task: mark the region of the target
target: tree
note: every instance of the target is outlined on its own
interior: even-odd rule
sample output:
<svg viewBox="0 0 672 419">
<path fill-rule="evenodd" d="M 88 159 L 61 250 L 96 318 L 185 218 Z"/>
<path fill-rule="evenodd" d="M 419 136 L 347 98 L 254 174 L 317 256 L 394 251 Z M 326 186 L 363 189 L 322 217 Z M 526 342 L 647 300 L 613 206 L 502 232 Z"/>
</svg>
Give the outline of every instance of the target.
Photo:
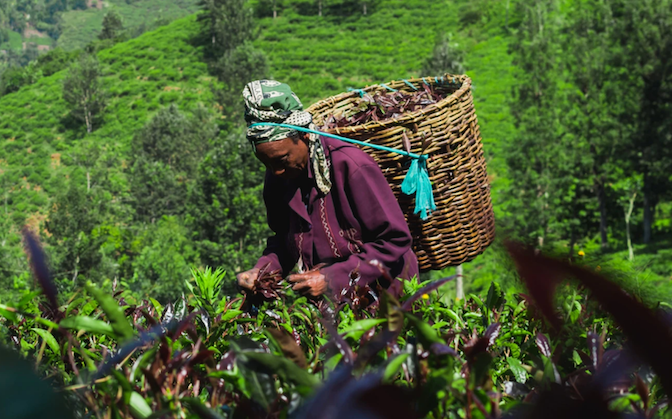
<svg viewBox="0 0 672 419">
<path fill-rule="evenodd" d="M 226 136 L 220 135 L 215 148 L 210 151 L 199 167 L 198 177 L 189 199 L 188 219 L 200 252 L 201 259 L 206 265 L 223 267 L 229 272 L 236 272 L 252 266 L 263 250 L 268 232 L 265 208 L 262 197 L 264 173 L 264 168 L 254 156 L 251 147 L 244 138 L 240 129 Z"/>
<path fill-rule="evenodd" d="M 235 48 L 234 50 L 225 52 L 221 58 L 211 66 L 212 72 L 221 81 L 225 84 L 224 88 L 215 91 L 215 95 L 218 101 L 225 109 L 225 113 L 232 119 L 238 118 L 243 110 L 241 93 L 246 83 L 252 80 L 263 79 L 269 76 L 270 72 L 268 61 L 266 55 L 261 51 L 254 47 L 248 42 Z"/>
<path fill-rule="evenodd" d="M 672 107 L 672 0 L 643 0 L 635 2 L 622 0 L 615 2 L 614 8 L 618 27 L 613 33 L 614 41 L 621 49 L 613 64 L 624 69 L 619 74 L 624 97 L 629 97 L 631 106 L 621 110 L 621 120 L 632 124 L 634 133 L 628 147 L 628 154 L 635 171 L 643 175 L 643 241 L 648 244 L 651 240 L 656 204 L 666 196 L 670 196 L 672 181 L 669 176 L 672 171 Z"/>
<path fill-rule="evenodd" d="M 132 157 L 130 167 L 130 185 L 137 219 L 151 223 L 166 215 L 179 215 L 183 213 L 189 186 L 195 177 L 199 162 L 207 151 L 209 140 L 216 136 L 217 128 L 210 120 L 210 115 L 203 109 L 197 109 L 195 117 L 188 117 L 180 111 L 176 105 L 172 105 L 159 111 L 134 137 L 132 145 Z"/>
<path fill-rule="evenodd" d="M 63 82 L 63 98 L 69 104 L 71 111 L 71 115 L 77 120 L 85 123 L 87 132 L 91 133 L 101 118 L 106 105 L 106 95 L 100 84 L 100 71 L 98 62 L 95 56 L 82 54 L 77 64 L 71 67 Z"/>
<path fill-rule="evenodd" d="M 108 11 L 103 18 L 102 29 L 97 39 L 103 40 L 112 39 L 116 38 L 124 31 L 123 22 L 119 14 L 113 10 Z"/>
<path fill-rule="evenodd" d="M 105 218 L 106 210 L 106 205 L 109 200 L 104 191 L 100 189 L 86 191 L 86 182 L 83 177 L 81 171 L 75 170 L 71 175 L 67 188 L 61 193 L 57 195 L 48 216 L 45 227 L 48 232 L 47 241 L 50 245 L 55 277 L 59 279 L 69 279 L 73 286 L 77 283 L 77 279 L 82 276 L 89 278 L 94 270 L 99 266 L 101 259 L 100 246 L 104 241 L 104 237 L 93 237 L 90 232 Z"/>
<path fill-rule="evenodd" d="M 149 295 L 164 303 L 175 301 L 179 294 L 185 287 L 185 280 L 190 278 L 190 266 L 198 262 L 198 255 L 192 241 L 188 239 L 188 231 L 177 217 L 162 217 L 153 225 L 148 225 L 140 234 L 139 240 L 143 243 L 142 249 L 132 262 L 133 270 L 133 277 L 129 279 L 132 290 L 141 295 Z"/>
<path fill-rule="evenodd" d="M 254 24 L 253 13 L 246 0 L 200 0 L 199 4 L 203 10 L 198 19 L 203 23 L 203 37 L 207 39 L 210 69 L 211 73 L 226 85 L 221 89 L 215 89 L 215 95 L 229 117 L 236 118 L 242 106 L 241 92 L 245 84 L 251 80 L 263 78 L 267 76 L 269 72 L 268 60 L 263 52 L 254 48 L 251 43 L 257 35 Z"/>
<path fill-rule="evenodd" d="M 615 180 L 616 169 L 622 166 L 620 144 L 628 137 L 627 126 L 618 117 L 619 108 L 623 107 L 621 85 L 614 80 L 614 73 L 610 64 L 615 53 L 612 41 L 612 32 L 614 28 L 614 20 L 609 2 L 589 1 L 581 0 L 573 3 L 573 7 L 568 11 L 562 50 L 568 52 L 563 60 L 563 65 L 567 79 L 571 86 L 568 90 L 568 100 L 564 101 L 563 124 L 572 136 L 572 143 L 575 150 L 579 152 L 585 167 L 582 171 L 582 177 L 591 179 L 593 193 L 598 204 L 601 248 L 608 248 L 608 184 Z"/>
<path fill-rule="evenodd" d="M 555 0 L 536 0 L 519 4 L 519 10 L 523 18 L 513 45 L 514 61 L 518 68 L 517 81 L 511 106 L 518 130 L 515 141 L 507 142 L 502 149 L 507 163 L 510 184 L 506 193 L 508 197 L 509 226 L 522 238 L 535 241 L 541 247 L 548 235 L 558 228 L 563 209 L 562 202 L 572 190 L 573 177 L 567 174 L 571 169 L 569 150 L 560 145 L 564 135 L 562 130 L 557 102 L 560 97 L 559 87 L 560 81 L 557 8 Z"/>
<path fill-rule="evenodd" d="M 208 50 L 211 58 L 217 59 L 225 53 L 233 50 L 246 42 L 255 38 L 255 29 L 253 13 L 252 9 L 249 5 L 247 0 L 199 0 L 199 4 L 201 11 L 198 17 L 198 21 L 202 22 L 204 29 L 203 33 L 208 41 Z"/>
<path fill-rule="evenodd" d="M 424 64 L 422 70 L 422 76 L 439 76 L 446 73 L 453 74 L 464 74 L 465 70 L 463 63 L 465 56 L 464 50 L 460 48 L 459 44 L 453 41 L 451 34 L 442 34 L 437 37 L 433 51 L 432 56 L 427 59 Z"/>
</svg>

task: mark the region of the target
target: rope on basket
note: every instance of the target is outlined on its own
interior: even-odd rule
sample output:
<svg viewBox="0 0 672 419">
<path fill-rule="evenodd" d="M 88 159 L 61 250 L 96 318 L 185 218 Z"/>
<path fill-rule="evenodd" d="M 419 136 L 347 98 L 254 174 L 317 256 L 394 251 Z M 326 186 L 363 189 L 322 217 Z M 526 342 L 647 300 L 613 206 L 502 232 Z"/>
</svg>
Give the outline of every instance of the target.
<svg viewBox="0 0 672 419">
<path fill-rule="evenodd" d="M 279 123 L 262 122 L 250 125 L 250 128 L 258 126 L 274 126 L 288 128 L 307 133 L 312 133 L 358 145 L 407 156 L 413 159 L 404 180 L 401 185 L 401 189 L 404 194 L 409 195 L 415 194 L 416 206 L 415 204 L 414 214 L 420 214 L 420 217 L 424 222 L 436 207 L 433 196 L 432 186 L 430 181 L 426 164 L 427 155 L 411 153 L 406 151 L 380 145 L 367 143 L 362 141 L 347 138 L 332 134 L 292 125 Z"/>
</svg>

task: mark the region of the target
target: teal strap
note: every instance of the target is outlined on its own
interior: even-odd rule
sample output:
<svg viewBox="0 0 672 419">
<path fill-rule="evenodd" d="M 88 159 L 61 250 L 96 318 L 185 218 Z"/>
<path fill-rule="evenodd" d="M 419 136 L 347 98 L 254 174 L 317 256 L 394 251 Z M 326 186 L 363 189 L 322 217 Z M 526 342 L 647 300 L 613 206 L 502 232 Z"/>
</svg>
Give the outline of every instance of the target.
<svg viewBox="0 0 672 419">
<path fill-rule="evenodd" d="M 428 216 L 436 207 L 433 196 L 431 181 L 429 178 L 426 165 L 427 155 L 421 155 L 388 147 L 347 138 L 333 134 L 318 131 L 303 127 L 279 123 L 262 122 L 250 125 L 249 128 L 260 126 L 274 126 L 288 128 L 298 131 L 315 134 L 340 140 L 346 142 L 411 157 L 413 160 L 401 186 L 402 192 L 407 195 L 411 195 L 415 193 L 416 203 L 414 214 L 420 214 L 421 220 L 426 220 Z"/>
<path fill-rule="evenodd" d="M 397 90 L 386 85 L 386 84 L 382 84 L 380 85 L 384 87 L 388 90 L 392 92 L 396 92 Z"/>
<path fill-rule="evenodd" d="M 406 84 L 414 90 L 418 90 L 414 85 L 407 80 L 405 79 L 402 80 L 406 83 L 404 84 Z"/>
<path fill-rule="evenodd" d="M 366 92 L 362 89 L 359 89 L 349 88 L 346 90 L 356 92 L 362 97 L 364 96 Z"/>
</svg>

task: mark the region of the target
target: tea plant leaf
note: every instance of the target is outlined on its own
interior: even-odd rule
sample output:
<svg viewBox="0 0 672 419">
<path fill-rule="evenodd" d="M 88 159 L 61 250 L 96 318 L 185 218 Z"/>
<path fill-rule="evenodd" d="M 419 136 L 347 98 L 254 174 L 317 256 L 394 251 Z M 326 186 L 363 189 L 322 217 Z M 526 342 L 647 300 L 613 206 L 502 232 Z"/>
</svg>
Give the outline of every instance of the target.
<svg viewBox="0 0 672 419">
<path fill-rule="evenodd" d="M 223 322 L 227 322 L 239 316 L 244 312 L 240 310 L 230 309 L 223 314 L 222 313 L 221 321 Z"/>
<path fill-rule="evenodd" d="M 504 300 L 504 293 L 501 289 L 500 285 L 496 282 L 492 282 L 487 295 L 485 304 L 489 310 L 494 310 L 500 307 Z"/>
<path fill-rule="evenodd" d="M 259 352 L 244 351 L 240 353 L 253 362 L 245 365 L 252 367 L 256 363 L 269 370 L 270 373 L 279 375 L 284 381 L 289 382 L 298 386 L 302 386 L 312 388 L 319 382 L 316 376 L 312 375 L 305 370 L 299 367 L 289 359 L 271 354 Z"/>
<path fill-rule="evenodd" d="M 201 419 L 224 419 L 224 417 L 220 415 L 212 409 L 204 405 L 198 398 L 190 397 L 185 397 L 181 399 L 182 403 L 186 404 L 191 411 Z"/>
<path fill-rule="evenodd" d="M 408 353 L 401 353 L 390 360 L 385 368 L 383 376 L 383 382 L 387 383 L 392 382 L 397 375 L 401 369 L 404 363 L 410 354 Z"/>
<path fill-rule="evenodd" d="M 152 410 L 145 400 L 139 393 L 132 391 L 129 396 L 128 405 L 130 410 L 134 417 L 142 419 L 148 418 L 152 414 Z"/>
<path fill-rule="evenodd" d="M 32 328 L 33 332 L 34 331 L 42 338 L 55 354 L 60 355 L 60 347 L 53 334 L 46 330 L 38 328 Z"/>
<path fill-rule="evenodd" d="M 349 337 L 353 338 L 357 340 L 367 331 L 374 327 L 387 321 L 386 319 L 363 319 L 353 323 L 339 332 L 344 335 L 345 338 Z"/>
<path fill-rule="evenodd" d="M 406 300 L 402 306 L 402 310 L 407 311 L 411 309 L 414 302 L 423 297 L 423 295 L 428 294 L 432 291 L 437 289 L 444 284 L 456 278 L 456 275 L 444 278 L 432 282 L 426 285 L 421 288 L 407 300 Z"/>
<path fill-rule="evenodd" d="M 294 341 L 293 337 L 287 334 L 278 329 L 267 329 L 267 331 L 279 345 L 281 350 L 286 357 L 301 368 L 306 368 L 307 364 L 306 358 L 304 353 L 300 346 Z"/>
<path fill-rule="evenodd" d="M 47 264 L 47 260 L 43 250 L 40 245 L 38 240 L 27 227 L 22 230 L 22 234 L 24 238 L 26 249 L 30 256 L 30 263 L 36 278 L 49 302 L 50 308 L 54 313 L 60 315 L 57 299 L 58 291 L 51 277 Z"/>
<path fill-rule="evenodd" d="M 518 383 L 524 384 L 527 379 L 527 371 L 523 368 L 522 364 L 519 360 L 515 358 L 509 357 L 507 360 L 511 371 L 514 375 L 515 379 Z"/>
<path fill-rule="evenodd" d="M 122 343 L 134 337 L 134 330 L 125 315 L 123 311 L 114 298 L 97 288 L 92 283 L 87 283 L 85 287 L 88 293 L 96 300 L 108 319 L 118 339 Z"/>
<path fill-rule="evenodd" d="M 408 313 L 407 312 L 406 317 L 410 322 L 413 326 L 417 334 L 418 339 L 425 349 L 429 349 L 433 343 L 444 343 L 439 336 L 436 330 L 432 328 L 429 324 L 418 318 Z"/>
<path fill-rule="evenodd" d="M 114 330 L 111 325 L 101 320 L 92 318 L 87 316 L 78 316 L 74 317 L 70 317 L 63 320 L 59 323 L 59 326 L 68 329 L 82 330 L 89 333 L 102 334 L 112 337 L 116 337 Z"/>
<path fill-rule="evenodd" d="M 242 361 L 241 357 L 237 357 L 236 362 L 246 390 L 248 397 L 258 403 L 268 412 L 271 404 L 276 397 L 276 391 L 274 385 L 274 380 L 267 374 L 257 372 L 251 369 Z"/>
</svg>

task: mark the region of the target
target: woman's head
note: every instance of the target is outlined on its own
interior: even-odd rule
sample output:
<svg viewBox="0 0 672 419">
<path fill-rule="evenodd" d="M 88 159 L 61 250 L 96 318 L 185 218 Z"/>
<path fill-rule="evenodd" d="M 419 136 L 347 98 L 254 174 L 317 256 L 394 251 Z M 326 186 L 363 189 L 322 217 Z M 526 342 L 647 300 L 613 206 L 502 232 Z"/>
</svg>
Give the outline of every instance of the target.
<svg viewBox="0 0 672 419">
<path fill-rule="evenodd" d="M 292 127 L 305 128 L 314 131 L 316 128 L 312 122 L 312 115 L 304 110 L 300 100 L 287 84 L 271 80 L 257 80 L 247 84 L 243 92 L 245 104 L 245 119 L 248 127 L 246 136 L 253 146 L 257 156 L 275 175 L 290 179 L 296 178 L 305 173 L 309 163 L 312 167 L 317 186 L 322 193 L 328 193 L 331 187 L 330 166 L 318 134 L 314 132 L 307 134 Z M 282 124 L 285 126 L 264 125 L 264 123 Z"/>
<path fill-rule="evenodd" d="M 305 175 L 309 160 L 308 134 L 298 134 L 284 139 L 275 141 L 262 143 L 256 146 L 255 154 L 260 161 L 275 175 L 287 179 L 295 179 Z"/>
</svg>

